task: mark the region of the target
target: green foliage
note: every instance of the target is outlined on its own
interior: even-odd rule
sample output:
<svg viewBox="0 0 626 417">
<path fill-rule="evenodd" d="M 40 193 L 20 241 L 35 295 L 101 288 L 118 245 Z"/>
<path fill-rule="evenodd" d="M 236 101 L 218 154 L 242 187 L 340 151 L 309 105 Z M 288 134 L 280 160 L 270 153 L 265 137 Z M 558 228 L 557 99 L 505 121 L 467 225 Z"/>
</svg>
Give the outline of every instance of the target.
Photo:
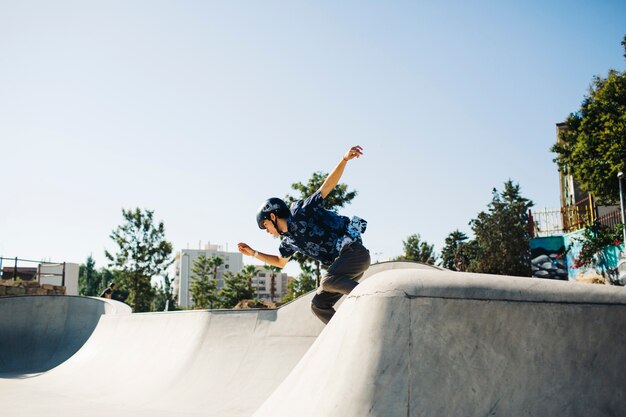
<svg viewBox="0 0 626 417">
<path fill-rule="evenodd" d="M 456 252 L 454 260 L 454 270 L 462 272 L 468 271 L 474 260 L 478 259 L 479 255 L 479 248 L 478 244 L 476 240 L 471 240 L 469 241 L 460 243 Z"/>
<path fill-rule="evenodd" d="M 109 284 L 102 281 L 102 276 L 95 268 L 95 261 L 91 255 L 86 260 L 85 264 L 79 265 L 79 270 L 78 287 L 79 295 L 88 296 L 98 296 L 105 287 Z"/>
<path fill-rule="evenodd" d="M 116 283 L 116 288 L 113 293 L 113 299 L 120 301 L 125 301 L 128 297 L 128 292 L 123 285 L 120 285 L 121 275 L 119 271 L 111 270 L 104 268 L 96 270 L 95 265 L 95 261 L 91 255 L 86 260 L 85 264 L 79 265 L 79 276 L 78 280 L 79 288 L 79 294 L 85 296 L 98 296 L 112 283 Z"/>
<path fill-rule="evenodd" d="M 462 265 L 467 263 L 466 259 L 461 257 L 467 256 L 462 249 L 466 248 L 464 244 L 468 238 L 466 234 L 456 229 L 448 235 L 445 240 L 445 245 L 441 253 L 442 266 L 445 268 L 458 271 Z"/>
<path fill-rule="evenodd" d="M 191 279 L 190 292 L 196 308 L 214 308 L 218 301 L 218 297 L 216 293 L 217 283 L 217 268 L 221 258 L 217 257 L 208 258 L 204 254 L 200 254 L 193 264 L 191 272 Z"/>
<path fill-rule="evenodd" d="M 254 265 L 245 265 L 242 269 L 241 273 L 246 279 L 247 286 L 249 291 L 253 294 L 252 281 L 252 280 L 256 274 L 258 268 Z"/>
<path fill-rule="evenodd" d="M 314 272 L 311 266 L 307 266 L 307 268 L 302 270 L 302 272 L 295 278 L 290 281 L 287 285 L 287 293 L 283 297 L 281 301 L 284 302 L 288 302 L 293 300 L 315 289 L 316 287 L 316 282 Z"/>
<path fill-rule="evenodd" d="M 217 279 L 218 269 L 224 262 L 222 258 L 217 256 L 207 257 L 203 255 L 199 255 L 198 259 L 194 261 L 191 273 L 192 280 L 190 290 L 196 308 L 234 308 L 241 300 L 250 300 L 254 299 L 254 291 L 252 287 L 252 278 L 256 275 L 257 267 L 253 265 L 245 265 L 240 273 L 234 274 L 229 271 L 225 272 L 223 276 L 224 286 L 217 292 Z"/>
<path fill-rule="evenodd" d="M 293 202 L 298 200 L 305 199 L 321 188 L 328 175 L 328 173 L 318 171 L 313 173 L 306 184 L 299 182 L 291 184 L 292 189 L 299 192 L 299 196 L 294 197 L 290 195 L 285 196 L 285 202 L 289 205 Z M 324 207 L 329 210 L 336 211 L 352 201 L 358 193 L 356 190 L 348 191 L 348 185 L 344 183 L 339 183 L 334 188 L 326 197 L 324 200 Z"/>
<path fill-rule="evenodd" d="M 156 290 L 151 283 L 151 277 L 143 275 L 137 271 L 132 271 L 118 270 L 118 278 L 115 292 L 118 294 L 122 293 L 126 295 L 126 303 L 132 307 L 134 312 L 150 312 L 156 295 Z"/>
<path fill-rule="evenodd" d="M 329 173 L 319 172 L 313 173 L 306 184 L 299 182 L 291 184 L 291 188 L 299 193 L 295 196 L 287 195 L 284 200 L 289 205 L 296 201 L 305 199 L 320 189 Z M 338 183 L 324 200 L 324 207 L 329 210 L 336 211 L 346 205 L 351 203 L 358 193 L 356 190 L 348 191 L 348 185 L 344 183 Z M 298 252 L 291 258 L 300 264 L 301 271 L 311 267 L 315 273 L 316 281 L 318 286 L 321 278 L 321 271 L 324 267 L 320 262 L 307 257 Z"/>
<path fill-rule="evenodd" d="M 208 263 L 209 265 L 212 269 L 212 277 L 217 280 L 219 267 L 224 264 L 224 260 L 222 257 L 216 256 L 212 256 L 214 257 L 209 258 Z"/>
<path fill-rule="evenodd" d="M 562 171 L 571 173 L 580 184 L 582 189 L 593 193 L 600 202 L 607 204 L 618 201 L 619 195 L 617 177 L 618 171 L 626 172 L 626 72 L 610 70 L 606 78 L 595 76 L 591 84 L 588 95 L 584 98 L 580 110 L 569 115 L 565 122 L 566 128 L 560 133 L 559 142 L 550 149 L 558 155 L 554 160 Z M 622 43 L 625 47 L 626 35 Z"/>
<path fill-rule="evenodd" d="M 229 271 L 224 274 L 224 287 L 219 291 L 220 305 L 223 308 L 234 308 L 240 301 L 245 300 L 253 299 L 254 297 L 253 291 L 249 288 L 246 276 L 240 273 L 234 274 Z"/>
<path fill-rule="evenodd" d="M 528 217 L 528 210 L 533 206 L 533 202 L 521 196 L 519 184 L 515 184 L 509 179 L 504 185 L 504 191 L 500 194 L 494 187 L 492 200 L 488 207 L 488 211 L 479 213 L 477 219 L 470 221 L 475 237 L 476 243 L 464 248 L 471 259 L 468 270 L 472 272 L 479 272 L 504 275 L 530 276 L 530 251 L 529 247 L 530 235 Z"/>
<path fill-rule="evenodd" d="M 426 241 L 422 241 L 419 234 L 413 234 L 408 236 L 406 241 L 403 241 L 403 246 L 404 254 L 396 260 L 412 261 L 419 262 L 431 265 L 434 265 L 436 258 L 434 250 L 434 245 L 429 245 Z"/>
<path fill-rule="evenodd" d="M 617 246 L 621 244 L 623 239 L 623 231 L 624 225 L 619 224 L 612 228 L 601 225 L 588 226 L 582 231 L 582 236 L 573 238 L 581 244 L 581 249 L 572 266 L 574 268 L 587 267 L 596 265 L 596 256 L 609 246 Z M 571 250 L 573 243 L 567 249 L 567 251 Z"/>
<path fill-rule="evenodd" d="M 173 278 L 171 278 L 167 275 L 164 275 L 162 283 L 157 283 L 155 290 L 156 290 L 156 295 L 153 302 L 153 311 L 173 311 L 177 310 L 176 302 L 174 297 L 172 285 L 173 281 Z"/>
<path fill-rule="evenodd" d="M 173 261 L 171 258 L 172 244 L 165 239 L 165 230 L 162 222 L 155 226 L 153 219 L 153 211 L 136 208 L 135 210 L 122 210 L 124 222 L 115 229 L 110 236 L 118 247 L 117 253 L 112 254 L 105 250 L 106 257 L 111 261 L 109 265 L 121 271 L 121 287 L 128 289 L 129 293 L 128 301 L 135 312 L 150 311 L 156 292 L 151 283 L 151 277 L 163 274 Z"/>
</svg>

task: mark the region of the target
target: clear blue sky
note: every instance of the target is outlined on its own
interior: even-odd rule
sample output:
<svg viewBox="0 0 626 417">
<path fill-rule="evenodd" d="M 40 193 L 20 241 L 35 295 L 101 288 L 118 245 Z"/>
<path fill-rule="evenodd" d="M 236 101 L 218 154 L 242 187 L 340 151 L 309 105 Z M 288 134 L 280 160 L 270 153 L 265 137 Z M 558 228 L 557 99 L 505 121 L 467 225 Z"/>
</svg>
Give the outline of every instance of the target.
<svg viewBox="0 0 626 417">
<path fill-rule="evenodd" d="M 403 239 L 416 232 L 440 251 L 447 234 L 457 228 L 469 234 L 468 222 L 489 204 L 492 189 L 510 178 L 521 185 L 522 193 L 539 208 L 559 206 L 558 175 L 549 149 L 555 140 L 555 125 L 578 108 L 594 75 L 606 75 L 609 68 L 625 69 L 621 41 L 626 31 L 626 1 L 533 1 L 519 2 L 473 1 L 410 2 L 163 1 L 0 1 L 0 143 L 2 190 L 0 197 L 0 252 L 1 256 L 82 263 L 92 253 L 98 267 L 105 266 L 104 249 L 116 250 L 108 235 L 122 221 L 121 208 L 141 207 L 155 210 L 176 250 L 210 241 L 233 249 L 240 240 L 261 251 L 275 253 L 279 242 L 257 229 L 254 218 L 256 209 L 266 197 L 287 195 L 293 182 L 307 180 L 315 170 L 329 171 L 349 146 L 359 144 L 365 148 L 365 157 L 350 163 L 342 180 L 360 193 L 343 214 L 360 216 L 370 221 L 365 240 L 376 260 L 401 255 Z"/>
</svg>

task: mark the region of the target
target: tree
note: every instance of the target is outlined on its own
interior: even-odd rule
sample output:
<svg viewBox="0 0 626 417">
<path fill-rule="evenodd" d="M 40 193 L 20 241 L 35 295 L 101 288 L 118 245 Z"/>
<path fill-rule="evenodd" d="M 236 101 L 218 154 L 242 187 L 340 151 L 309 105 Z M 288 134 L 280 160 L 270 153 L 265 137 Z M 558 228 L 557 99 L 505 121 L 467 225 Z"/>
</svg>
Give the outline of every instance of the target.
<svg viewBox="0 0 626 417">
<path fill-rule="evenodd" d="M 520 186 L 509 180 L 504 185 L 504 189 L 501 194 L 494 188 L 491 202 L 488 206 L 488 211 L 479 213 L 477 218 L 470 221 L 475 237 L 477 248 L 468 270 L 472 272 L 479 272 L 504 275 L 530 276 L 530 236 L 528 210 L 533 206 L 533 202 L 521 196 Z"/>
<path fill-rule="evenodd" d="M 319 171 L 313 173 L 306 184 L 299 182 L 291 184 L 291 188 L 300 194 L 297 196 L 286 195 L 285 202 L 289 205 L 296 201 L 306 199 L 320 188 L 329 174 Z M 355 190 L 348 191 L 348 185 L 344 183 L 340 183 L 324 198 L 324 207 L 329 210 L 336 211 L 346 205 L 351 203 L 353 199 L 357 196 L 358 192 Z M 321 277 L 321 270 L 323 267 L 320 262 L 307 257 L 297 252 L 292 258 L 298 262 L 302 270 L 312 265 L 315 273 L 317 285 L 319 285 Z"/>
<path fill-rule="evenodd" d="M 457 267 L 457 262 L 461 259 L 457 259 L 461 256 L 460 249 L 464 247 L 463 243 L 468 239 L 466 234 L 456 229 L 448 235 L 445 240 L 445 245 L 441 253 L 442 267 L 452 270 L 459 270 Z"/>
<path fill-rule="evenodd" d="M 204 254 L 200 254 L 193 264 L 191 272 L 191 280 L 190 291 L 196 308 L 212 309 L 219 299 L 216 294 L 217 284 L 216 272 L 214 268 L 216 257 L 207 258 Z"/>
<path fill-rule="evenodd" d="M 129 292 L 128 301 L 136 312 L 149 311 L 156 291 L 151 284 L 151 278 L 163 274 L 173 261 L 170 257 L 172 252 L 172 244 L 165 239 L 165 229 L 162 221 L 155 226 L 153 218 L 153 211 L 137 209 L 129 210 L 122 209 L 124 223 L 116 228 L 110 236 L 118 246 L 118 251 L 114 255 L 105 250 L 106 257 L 111 261 L 109 265 L 121 271 L 122 286 L 128 288 Z"/>
<path fill-rule="evenodd" d="M 234 274 L 228 270 L 224 275 L 224 285 L 218 294 L 220 301 L 221 308 L 234 308 L 240 301 L 245 300 L 253 299 L 254 295 L 252 290 L 248 286 L 246 277 L 242 273 Z"/>
<path fill-rule="evenodd" d="M 479 254 L 479 248 L 476 240 L 470 240 L 469 242 L 460 242 L 454 258 L 454 269 L 457 271 L 464 272 L 468 271 L 472 262 L 478 258 Z"/>
<path fill-rule="evenodd" d="M 352 200 L 356 197 L 358 193 L 356 190 L 348 191 L 348 185 L 344 183 L 339 183 L 326 197 L 324 200 L 324 205 L 326 209 L 334 211 L 345 206 L 346 204 L 350 204 Z M 307 198 L 319 189 L 323 184 L 329 174 L 319 171 L 313 173 L 306 185 L 300 182 L 294 183 L 290 186 L 301 195 L 297 199 L 287 194 L 285 201 L 288 205 L 295 201 Z"/>
<path fill-rule="evenodd" d="M 618 201 L 619 195 L 617 179 L 617 172 L 626 172 L 626 73 L 611 69 L 606 78 L 594 76 L 587 96 L 583 99 L 581 108 L 568 116 L 565 122 L 566 128 L 560 131 L 558 142 L 550 149 L 558 155 L 554 160 L 562 172 L 569 172 L 580 184 L 582 189 L 593 193 L 599 201 L 608 204 Z M 626 35 L 622 43 L 626 51 Z"/>
<path fill-rule="evenodd" d="M 434 250 L 434 245 L 430 245 L 425 241 L 421 241 L 421 238 L 419 234 L 413 234 L 408 236 L 406 241 L 403 242 L 404 255 L 400 256 L 397 260 L 414 261 L 432 265 L 434 265 L 436 258 Z"/>
<path fill-rule="evenodd" d="M 307 265 L 298 276 L 294 279 L 290 280 L 287 286 L 287 291 L 285 295 L 281 300 L 283 302 L 288 302 L 293 300 L 315 289 L 316 287 L 316 282 L 313 269 L 310 265 Z"/>
<path fill-rule="evenodd" d="M 79 290 L 79 295 L 88 296 L 98 296 L 103 289 L 102 287 L 101 276 L 95 268 L 95 261 L 91 255 L 89 255 L 85 264 L 79 266 L 79 272 L 78 284 Z"/>
<path fill-rule="evenodd" d="M 163 282 L 156 285 L 156 295 L 154 299 L 153 311 L 173 311 L 177 309 L 172 286 L 173 280 L 167 274 L 163 276 Z"/>
<path fill-rule="evenodd" d="M 224 264 L 224 260 L 222 257 L 218 256 L 212 256 L 212 257 L 208 259 L 208 263 L 211 268 L 212 273 L 212 277 L 217 281 L 218 277 L 218 270 L 220 266 Z"/>
<path fill-rule="evenodd" d="M 249 291 L 253 293 L 252 284 L 252 280 L 256 274 L 258 268 L 254 265 L 245 265 L 242 269 L 241 273 L 246 279 L 247 286 Z"/>
<path fill-rule="evenodd" d="M 270 301 L 275 301 L 275 292 L 276 288 L 275 283 L 276 274 L 282 270 L 282 268 L 270 265 L 265 265 L 265 269 L 270 272 Z"/>
</svg>

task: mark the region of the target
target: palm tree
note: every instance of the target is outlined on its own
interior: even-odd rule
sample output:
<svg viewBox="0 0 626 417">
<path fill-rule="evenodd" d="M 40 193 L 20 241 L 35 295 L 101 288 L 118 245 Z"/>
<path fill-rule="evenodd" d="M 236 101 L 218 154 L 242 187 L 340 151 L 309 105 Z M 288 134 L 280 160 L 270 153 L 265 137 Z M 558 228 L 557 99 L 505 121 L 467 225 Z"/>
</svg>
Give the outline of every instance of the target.
<svg viewBox="0 0 626 417">
<path fill-rule="evenodd" d="M 445 245 L 441 253 L 442 267 L 452 270 L 460 270 L 460 254 L 459 250 L 468 238 L 466 234 L 456 229 L 447 236 L 445 240 Z"/>
<path fill-rule="evenodd" d="M 275 294 L 275 281 L 276 273 L 281 271 L 283 269 L 275 266 L 267 265 L 265 267 L 266 270 L 270 271 L 270 301 L 274 302 Z"/>
<path fill-rule="evenodd" d="M 250 292 L 252 292 L 252 278 L 256 275 L 257 269 L 258 268 L 254 265 L 245 265 L 242 270 L 242 273 L 246 278 L 249 293 Z"/>
<path fill-rule="evenodd" d="M 212 268 L 212 270 L 213 278 L 217 279 L 217 273 L 219 266 L 224 265 L 224 261 L 221 257 L 217 256 L 212 256 L 209 260 L 209 264 Z"/>
<path fill-rule="evenodd" d="M 213 256 L 208 260 L 208 264 L 212 269 L 212 276 L 215 281 L 217 281 L 218 267 L 224 264 L 224 259 L 218 256 Z M 211 301 L 211 305 L 210 308 L 213 308 L 213 304 Z M 217 294 L 216 297 L 217 299 Z"/>
</svg>

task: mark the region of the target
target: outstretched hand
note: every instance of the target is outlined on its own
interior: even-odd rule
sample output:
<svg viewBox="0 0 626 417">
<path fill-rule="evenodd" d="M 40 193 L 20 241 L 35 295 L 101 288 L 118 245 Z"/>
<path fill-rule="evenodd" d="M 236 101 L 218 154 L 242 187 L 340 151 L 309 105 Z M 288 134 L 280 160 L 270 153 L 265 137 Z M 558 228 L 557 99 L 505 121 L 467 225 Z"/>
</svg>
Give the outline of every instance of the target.
<svg viewBox="0 0 626 417">
<path fill-rule="evenodd" d="M 240 253 L 241 253 L 247 256 L 253 256 L 255 252 L 253 249 L 249 247 L 246 243 L 240 242 L 237 246 Z"/>
<path fill-rule="evenodd" d="M 343 160 L 348 161 L 354 158 L 358 158 L 363 155 L 363 149 L 362 147 L 357 145 L 350 148 L 350 150 L 344 155 Z"/>
<path fill-rule="evenodd" d="M 319 190 L 321 195 L 324 200 L 328 195 L 338 183 L 341 177 L 346 166 L 346 162 L 354 158 L 358 158 L 363 155 L 363 148 L 357 145 L 350 148 L 343 157 L 343 158 L 336 166 L 327 177 L 322 185 Z"/>
</svg>

